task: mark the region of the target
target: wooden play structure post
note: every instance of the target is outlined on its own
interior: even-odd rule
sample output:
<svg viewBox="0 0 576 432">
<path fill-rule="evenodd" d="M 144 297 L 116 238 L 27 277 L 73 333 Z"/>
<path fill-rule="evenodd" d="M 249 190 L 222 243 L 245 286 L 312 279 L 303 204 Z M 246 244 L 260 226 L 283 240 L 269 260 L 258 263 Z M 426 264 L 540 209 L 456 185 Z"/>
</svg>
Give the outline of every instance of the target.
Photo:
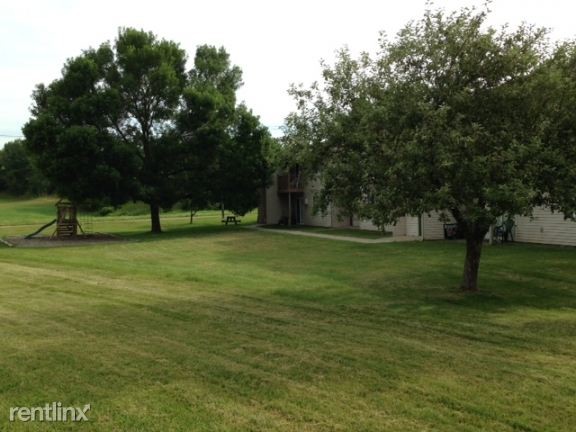
<svg viewBox="0 0 576 432">
<path fill-rule="evenodd" d="M 68 201 L 61 200 L 56 204 L 57 210 L 57 220 L 56 237 L 60 238 L 77 236 L 79 225 L 77 217 L 77 207 Z"/>
</svg>

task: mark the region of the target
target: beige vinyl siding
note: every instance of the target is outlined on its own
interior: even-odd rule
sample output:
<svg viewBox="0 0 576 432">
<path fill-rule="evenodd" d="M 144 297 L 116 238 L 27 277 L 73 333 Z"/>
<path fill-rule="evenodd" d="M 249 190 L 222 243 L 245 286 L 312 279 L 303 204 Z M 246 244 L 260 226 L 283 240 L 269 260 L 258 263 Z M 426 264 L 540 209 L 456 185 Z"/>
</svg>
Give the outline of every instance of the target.
<svg viewBox="0 0 576 432">
<path fill-rule="evenodd" d="M 398 219 L 396 224 L 385 225 L 385 231 L 392 233 L 393 237 L 415 236 L 419 236 L 419 226 L 418 228 L 419 221 L 418 217 L 405 216 Z M 362 220 L 360 224 L 360 229 L 371 230 L 378 230 L 377 226 L 370 220 Z M 412 225 L 410 228 L 410 224 Z"/>
<path fill-rule="evenodd" d="M 439 221 L 440 214 L 437 212 L 432 212 L 431 214 L 422 214 L 422 235 L 424 240 L 439 240 L 444 239 L 444 222 Z M 450 217 L 449 223 L 453 223 L 453 219 Z"/>
<path fill-rule="evenodd" d="M 558 213 L 552 213 L 548 208 L 538 207 L 533 211 L 533 219 L 526 217 L 516 217 L 515 240 L 521 242 L 557 245 L 576 246 L 576 222 L 564 220 L 564 214 Z"/>
<path fill-rule="evenodd" d="M 372 220 L 367 219 L 363 219 L 359 221 L 359 228 L 362 230 L 378 231 L 378 227 L 372 222 Z"/>
<path fill-rule="evenodd" d="M 331 222 L 332 222 L 331 226 L 335 228 L 351 228 L 350 220 L 350 216 L 346 214 L 343 210 L 334 206 L 331 206 Z"/>
<path fill-rule="evenodd" d="M 275 174 L 273 177 L 273 183 L 266 191 L 266 224 L 277 224 L 280 220 L 283 214 L 283 204 L 278 194 L 277 176 Z"/>
<path fill-rule="evenodd" d="M 390 227 L 390 231 L 392 231 L 394 237 L 395 236 L 406 236 L 406 219 L 405 217 L 401 217 L 396 223 L 396 224 Z"/>
<path fill-rule="evenodd" d="M 331 227 L 331 216 L 329 210 L 327 214 L 317 213 L 314 212 L 314 202 L 313 204 L 314 197 L 309 197 L 306 193 L 304 200 L 304 204 L 302 216 L 302 221 L 304 225 Z"/>
<path fill-rule="evenodd" d="M 314 202 L 316 194 L 319 192 L 321 185 L 318 180 L 312 180 L 306 184 L 304 190 L 302 218 L 303 225 L 330 227 L 332 222 L 331 211 L 329 208 L 326 214 L 318 213 L 314 213 Z"/>
</svg>

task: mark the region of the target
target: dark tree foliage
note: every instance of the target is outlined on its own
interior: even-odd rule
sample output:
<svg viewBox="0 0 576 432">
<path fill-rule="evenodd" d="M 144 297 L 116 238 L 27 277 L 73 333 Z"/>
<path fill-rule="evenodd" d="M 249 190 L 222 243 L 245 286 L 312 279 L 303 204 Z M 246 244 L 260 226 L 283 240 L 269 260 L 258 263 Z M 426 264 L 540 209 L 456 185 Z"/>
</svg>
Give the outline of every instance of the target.
<svg viewBox="0 0 576 432">
<path fill-rule="evenodd" d="M 197 50 L 192 70 L 186 71 L 186 53 L 175 42 L 158 39 L 154 34 L 128 28 L 121 30 L 114 44 L 104 44 L 68 61 L 62 70 L 62 77 L 47 86 L 39 85 L 34 93 L 33 116 L 24 129 L 29 149 L 37 158 L 40 169 L 53 183 L 58 193 L 78 204 L 119 205 L 129 200 L 140 200 L 150 205 L 152 232 L 161 232 L 160 208 L 168 209 L 185 198 L 199 206 L 206 202 L 221 147 L 229 142 L 236 116 L 235 93 L 241 84 L 241 70 L 230 64 L 229 57 L 223 48 L 200 46 Z"/>
<path fill-rule="evenodd" d="M 6 143 L 0 151 L 0 190 L 14 196 L 21 196 L 25 195 L 34 196 L 40 195 L 49 192 L 49 185 L 47 181 L 36 167 L 34 162 L 26 150 L 24 142 L 20 140 L 10 142 Z"/>
<path fill-rule="evenodd" d="M 221 201 L 220 190 L 220 173 L 217 168 L 220 156 L 230 146 L 232 129 L 235 120 L 236 102 L 236 91 L 242 84 L 241 72 L 239 68 L 231 65 L 228 54 L 224 50 L 208 46 L 203 46 L 198 48 L 194 63 L 195 67 L 190 73 L 190 84 L 185 90 L 183 96 L 185 108 L 177 118 L 179 130 L 183 131 L 183 138 L 187 146 L 193 150 L 194 157 L 182 160 L 184 167 L 184 176 L 182 180 L 186 193 L 187 206 L 192 211 L 203 208 L 212 203 Z"/>
<path fill-rule="evenodd" d="M 491 226 L 501 215 L 530 215 L 534 206 L 547 205 L 572 217 L 576 208 L 574 189 L 576 150 L 574 143 L 574 47 L 569 43 L 555 51 L 550 47 L 545 30 L 525 25 L 515 30 L 490 28 L 486 23 L 488 11 L 464 9 L 454 13 L 428 10 L 422 19 L 410 23 L 399 32 L 395 41 L 382 37 L 380 54 L 374 60 L 365 55 L 356 61 L 344 49 L 333 67 L 325 66 L 322 85 L 316 84 L 311 89 L 293 88 L 300 110 L 288 118 L 289 142 L 322 176 L 324 186 L 321 196 L 323 205 L 333 202 L 383 225 L 404 216 L 438 211 L 457 220 L 466 238 L 466 254 L 462 289 L 476 290 L 483 241 Z"/>
<path fill-rule="evenodd" d="M 261 198 L 260 191 L 268 186 L 271 178 L 273 165 L 269 158 L 273 147 L 273 141 L 267 129 L 261 125 L 258 118 L 242 104 L 236 111 L 235 119 L 229 139 L 225 140 L 219 153 L 214 182 L 214 193 L 213 200 L 222 202 L 225 208 L 239 215 L 243 215 L 257 207 Z"/>
</svg>

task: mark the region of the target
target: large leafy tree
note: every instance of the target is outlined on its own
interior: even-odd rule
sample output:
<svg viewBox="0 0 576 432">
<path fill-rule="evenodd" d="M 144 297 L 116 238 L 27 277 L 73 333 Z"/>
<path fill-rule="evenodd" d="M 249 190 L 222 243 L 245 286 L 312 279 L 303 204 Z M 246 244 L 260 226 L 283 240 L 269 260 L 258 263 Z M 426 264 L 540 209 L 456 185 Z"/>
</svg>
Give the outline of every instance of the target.
<svg viewBox="0 0 576 432">
<path fill-rule="evenodd" d="M 0 151 L 0 190 L 16 196 L 27 195 L 38 195 L 49 192 L 49 184 L 36 167 L 32 159 L 26 150 L 23 140 L 16 140 L 11 142 L 6 143 Z"/>
<path fill-rule="evenodd" d="M 213 202 L 222 202 L 222 208 L 226 208 L 236 214 L 243 215 L 257 207 L 261 198 L 261 191 L 268 186 L 271 179 L 273 162 L 270 157 L 274 150 L 274 142 L 267 128 L 261 125 L 259 120 L 245 105 L 240 105 L 236 111 L 235 120 L 230 133 L 229 139 L 225 140 L 219 153 L 214 180 Z"/>
<path fill-rule="evenodd" d="M 167 208 L 184 199 L 200 204 L 205 201 L 220 147 L 229 138 L 235 118 L 235 92 L 241 84 L 241 70 L 230 63 L 228 54 L 222 49 L 201 45 L 197 50 L 192 70 L 186 71 L 186 52 L 174 42 L 159 39 L 151 33 L 128 28 L 121 30 L 114 45 L 104 44 L 68 61 L 64 67 L 61 78 L 47 86 L 39 85 L 34 94 L 33 117 L 24 128 L 30 150 L 37 156 L 40 167 L 61 194 L 79 204 L 102 203 L 117 205 L 130 199 L 143 201 L 150 206 L 152 232 L 161 232 L 160 209 Z"/>
<path fill-rule="evenodd" d="M 576 207 L 568 186 L 568 173 L 574 170 L 574 147 L 565 142 L 567 119 L 561 125 L 553 115 L 562 112 L 555 97 L 570 80 L 565 78 L 569 63 L 567 54 L 555 61 L 548 44 L 545 30 L 523 26 L 514 31 L 490 28 L 486 23 L 487 11 L 463 9 L 454 13 L 428 10 L 422 19 L 407 24 L 392 41 L 382 36 L 380 53 L 374 61 L 364 55 L 356 61 L 344 49 L 334 66 L 325 66 L 323 85 L 317 84 L 310 89 L 294 88 L 292 92 L 298 101 L 299 110 L 288 118 L 288 130 L 295 147 L 306 154 L 311 164 L 323 176 L 322 204 L 334 202 L 384 225 L 408 214 L 414 215 L 437 211 L 444 217 L 452 216 L 460 225 L 466 240 L 466 253 L 462 286 L 463 290 L 476 290 L 483 241 L 491 226 L 501 215 L 530 214 L 534 206 L 545 204 L 573 216 Z M 558 176 L 559 160 L 564 161 L 564 176 Z"/>
<path fill-rule="evenodd" d="M 576 42 L 570 41 L 558 45 L 552 56 L 535 74 L 534 86 L 538 88 L 540 97 L 534 102 L 537 110 L 546 112 L 547 122 L 543 130 L 543 138 L 536 150 L 538 157 L 533 158 L 530 162 L 530 168 L 536 175 L 539 190 L 547 191 L 539 197 L 540 203 L 564 214 L 566 218 L 576 219 L 576 195 L 575 191 L 576 179 Z"/>
<path fill-rule="evenodd" d="M 218 170 L 218 162 L 222 154 L 226 154 L 231 140 L 231 131 L 235 120 L 236 100 L 236 90 L 242 85 L 240 68 L 231 65 L 229 55 L 222 49 L 205 46 L 199 48 L 195 60 L 195 67 L 190 74 L 190 85 L 185 89 L 184 96 L 185 109 L 179 114 L 178 121 L 179 129 L 183 131 L 194 131 L 183 134 L 187 145 L 195 149 L 195 154 L 199 156 L 185 162 L 186 177 L 184 181 L 187 205 L 193 212 L 211 203 L 220 202 L 220 192 L 221 176 Z"/>
</svg>

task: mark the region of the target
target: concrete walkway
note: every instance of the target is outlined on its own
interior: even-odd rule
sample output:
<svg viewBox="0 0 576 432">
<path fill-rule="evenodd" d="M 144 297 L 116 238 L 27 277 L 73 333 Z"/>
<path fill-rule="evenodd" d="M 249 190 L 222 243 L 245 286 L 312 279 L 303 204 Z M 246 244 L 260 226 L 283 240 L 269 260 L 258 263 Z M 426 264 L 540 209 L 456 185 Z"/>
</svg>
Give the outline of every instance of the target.
<svg viewBox="0 0 576 432">
<path fill-rule="evenodd" d="M 325 234 L 304 231 L 269 228 L 263 228 L 262 226 L 254 225 L 245 227 L 259 231 L 271 233 L 286 234 L 309 237 L 319 238 L 333 240 L 345 241 L 364 244 L 369 244 L 392 243 L 397 242 L 422 241 L 422 237 L 400 236 L 391 236 L 374 239 L 363 238 L 348 236 Z"/>
</svg>

